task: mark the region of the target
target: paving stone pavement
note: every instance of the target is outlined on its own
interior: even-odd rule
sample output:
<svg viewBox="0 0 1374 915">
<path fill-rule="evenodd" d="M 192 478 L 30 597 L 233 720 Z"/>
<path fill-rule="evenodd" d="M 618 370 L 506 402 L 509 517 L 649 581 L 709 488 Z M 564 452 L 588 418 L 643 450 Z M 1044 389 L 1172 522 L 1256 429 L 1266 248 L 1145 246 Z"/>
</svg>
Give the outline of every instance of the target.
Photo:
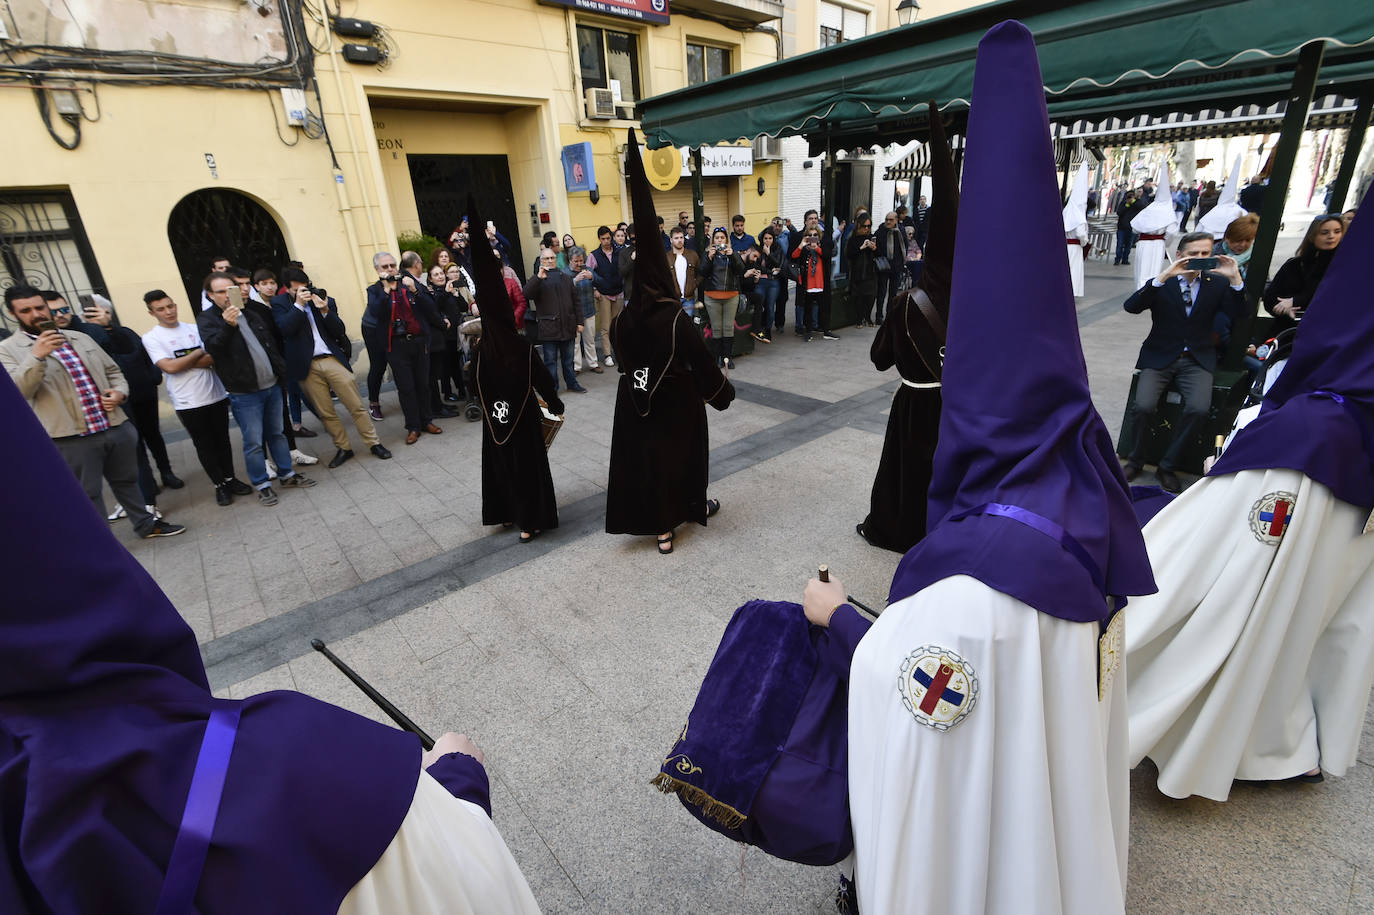
<svg viewBox="0 0 1374 915">
<path fill-rule="evenodd" d="M 681 529 L 672 556 L 657 556 L 652 539 L 611 536 L 601 531 L 615 374 L 581 376 L 591 393 L 567 396 L 568 420 L 550 454 L 562 525 L 529 546 L 479 524 L 479 428 L 461 419 L 444 420 L 445 434 L 404 447 L 394 395 L 384 395 L 383 439 L 397 457 L 385 463 L 363 453 L 339 470 L 308 469 L 321 484 L 308 492 L 286 492 L 275 510 L 244 500 L 218 508 L 186 442 L 173 443 L 173 460 L 189 488 L 165 495 L 161 507 L 189 533 L 169 540 L 136 543 L 123 522 L 119 532 L 196 630 L 216 694 L 237 697 L 272 689 L 297 689 L 378 720 L 386 720 L 308 644 L 317 635 L 431 733 L 464 730 L 486 750 L 497 823 L 546 912 L 794 913 L 831 911 L 834 870 L 786 864 L 712 834 L 647 784 L 681 726 L 734 608 L 752 597 L 795 598 L 818 562 L 826 561 L 857 598 L 881 607 L 898 556 L 866 546 L 852 530 L 865 513 L 895 376 L 875 374 L 866 356 L 873 331 L 845 329 L 839 342 L 801 343 L 789 332 L 737 362 L 738 399 L 727 412 L 710 412 L 713 494 L 725 507 L 709 526 Z M 1372 711 L 1357 767 L 1343 779 L 1293 789 L 1238 787 L 1228 804 L 1170 800 L 1156 792 L 1148 762 L 1133 773 L 1130 912 L 1374 912 L 1374 715 Z M 1110 430 L 1119 426 L 1137 348 L 1148 325 L 1118 308 L 1131 286 L 1127 270 L 1089 264 L 1088 295 L 1079 302 L 1080 325 L 1094 398 Z"/>
</svg>

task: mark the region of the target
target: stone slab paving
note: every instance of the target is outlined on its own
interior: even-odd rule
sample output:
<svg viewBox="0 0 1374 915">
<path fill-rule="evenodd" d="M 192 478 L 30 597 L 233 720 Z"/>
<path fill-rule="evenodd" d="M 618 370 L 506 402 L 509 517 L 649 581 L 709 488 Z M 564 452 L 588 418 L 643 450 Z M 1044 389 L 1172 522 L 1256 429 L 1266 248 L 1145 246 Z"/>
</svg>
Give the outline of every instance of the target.
<svg viewBox="0 0 1374 915">
<path fill-rule="evenodd" d="M 171 517 L 193 526 L 182 538 L 129 545 L 196 629 L 216 693 L 237 697 L 277 688 L 298 689 L 380 721 L 381 715 L 307 643 L 317 635 L 429 731 L 463 730 L 486 749 L 497 822 L 546 912 L 796 913 L 828 911 L 835 884 L 832 870 L 788 865 L 712 834 L 647 784 L 682 724 L 731 612 L 751 597 L 795 598 L 818 562 L 828 562 L 858 599 L 881 607 L 898 556 L 868 547 L 852 531 L 865 510 L 894 381 L 874 374 L 866 356 L 873 332 L 848 329 L 838 342 L 803 343 L 788 335 L 738 362 L 739 399 L 726 413 L 710 411 L 713 493 L 725 506 L 709 527 L 680 530 L 674 555 L 658 557 L 651 538 L 615 537 L 601 531 L 615 375 L 583 375 L 592 394 L 568 396 L 569 420 L 550 454 L 563 524 L 531 546 L 479 526 L 478 428 L 460 419 L 445 420 L 446 433 L 406 449 L 392 419 L 382 430 L 397 459 L 383 463 L 363 454 L 337 472 L 314 468 L 321 485 L 306 493 L 286 493 L 275 511 L 242 500 L 227 510 L 213 505 L 186 441 L 173 443 L 173 461 L 192 485 L 162 502 Z M 1131 912 L 1374 911 L 1374 712 L 1355 769 L 1344 779 L 1290 789 L 1237 788 L 1229 804 L 1170 800 L 1157 794 L 1148 762 L 1133 774 Z M 1115 434 L 1145 322 L 1118 309 L 1131 284 L 1091 265 L 1079 319 L 1095 402 Z"/>
</svg>

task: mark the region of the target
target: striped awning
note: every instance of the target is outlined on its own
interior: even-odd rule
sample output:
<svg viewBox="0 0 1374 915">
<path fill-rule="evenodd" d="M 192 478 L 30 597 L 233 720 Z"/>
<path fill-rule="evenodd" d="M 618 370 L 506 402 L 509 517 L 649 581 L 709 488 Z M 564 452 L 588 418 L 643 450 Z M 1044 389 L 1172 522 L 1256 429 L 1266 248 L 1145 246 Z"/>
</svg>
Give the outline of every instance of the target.
<svg viewBox="0 0 1374 915">
<path fill-rule="evenodd" d="M 1244 105 L 1228 110 L 1210 109 L 1188 114 L 1178 113 L 1143 115 L 1125 119 L 1111 118 L 1098 121 L 1079 120 L 1069 124 L 1052 124 L 1052 133 L 1057 140 L 1078 140 L 1091 147 L 1153 144 L 1219 137 L 1248 136 L 1279 131 L 1286 108 L 1286 100 L 1272 105 Z M 1308 130 L 1348 127 L 1358 106 L 1356 100 L 1337 95 L 1328 95 L 1313 100 L 1306 125 Z"/>
<path fill-rule="evenodd" d="M 897 162 L 887 167 L 883 175 L 883 180 L 909 180 L 930 175 L 930 148 L 928 143 L 921 143 L 914 150 Z M 956 154 L 963 149 L 964 139 L 962 135 L 956 134 L 949 137 L 951 151 Z"/>
</svg>

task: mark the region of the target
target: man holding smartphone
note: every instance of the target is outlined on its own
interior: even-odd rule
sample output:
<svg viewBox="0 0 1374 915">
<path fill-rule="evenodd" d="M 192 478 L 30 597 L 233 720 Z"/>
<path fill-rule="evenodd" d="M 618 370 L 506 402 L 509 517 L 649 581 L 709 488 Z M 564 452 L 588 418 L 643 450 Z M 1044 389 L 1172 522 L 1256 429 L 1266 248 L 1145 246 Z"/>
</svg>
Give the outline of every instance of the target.
<svg viewBox="0 0 1374 915">
<path fill-rule="evenodd" d="M 1130 314 L 1151 313 L 1152 328 L 1141 347 L 1136 367 L 1140 370 L 1134 402 L 1134 439 L 1124 471 L 1127 479 L 1134 480 L 1143 470 L 1145 443 L 1161 396 L 1172 383 L 1183 398 L 1183 418 L 1157 468 L 1160 486 L 1170 492 L 1182 491 L 1176 472 L 1179 457 L 1210 409 L 1213 377 L 1217 356 L 1212 334 L 1218 314 L 1233 320 L 1244 310 L 1243 282 L 1235 259 L 1228 256 L 1211 257 L 1214 239 L 1210 233 L 1193 232 L 1180 238 L 1175 260 L 1156 277 L 1128 298 L 1123 307 Z"/>
<path fill-rule="evenodd" d="M 395 269 L 395 259 L 386 251 L 374 256 L 374 265 L 380 279 L 366 290 L 365 322 L 371 324 L 377 339 L 385 348 L 387 363 L 391 370 L 407 431 L 406 445 L 416 444 L 422 433 L 441 434 L 443 430 L 433 422 L 430 393 L 430 366 L 431 334 L 436 328 L 438 339 L 442 341 L 443 323 L 423 281 L 417 279 L 415 272 L 423 270 L 421 260 L 415 252 L 403 252 L 400 272 Z"/>
<path fill-rule="evenodd" d="M 242 433 L 245 465 L 261 506 L 275 506 L 279 501 L 267 472 L 266 459 L 268 451 L 277 469 L 278 485 L 287 488 L 309 488 L 316 483 L 293 470 L 291 450 L 281 427 L 283 389 L 278 381 L 285 373 L 285 362 L 268 320 L 257 309 L 247 310 L 241 290 L 230 273 L 211 273 L 203 285 L 213 307 L 203 311 L 196 318 L 206 351 L 213 357 L 215 372 L 229 393 L 230 409 Z"/>
<path fill-rule="evenodd" d="M 5 306 L 19 326 L 18 332 L 0 342 L 0 360 L 98 511 L 105 516 L 101 481 L 106 478 L 141 539 L 174 536 L 186 528 L 157 518 L 147 509 L 137 481 L 137 434 L 119 407 L 128 396 L 129 387 L 117 363 L 94 340 L 78 331 L 60 332 L 39 289 L 21 283 L 5 290 Z"/>
</svg>

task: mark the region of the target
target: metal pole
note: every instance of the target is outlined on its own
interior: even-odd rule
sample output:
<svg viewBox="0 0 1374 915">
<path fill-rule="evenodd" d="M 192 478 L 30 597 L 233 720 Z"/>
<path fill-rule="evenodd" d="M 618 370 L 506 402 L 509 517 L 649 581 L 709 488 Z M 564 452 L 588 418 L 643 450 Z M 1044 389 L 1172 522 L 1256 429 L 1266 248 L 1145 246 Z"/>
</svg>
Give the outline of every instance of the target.
<svg viewBox="0 0 1374 915">
<path fill-rule="evenodd" d="M 1297 61 L 1278 142 L 1274 150 L 1268 186 L 1264 193 L 1261 217 L 1248 268 L 1245 292 L 1247 307 L 1234 324 L 1225 367 L 1234 370 L 1241 370 L 1261 295 L 1267 282 L 1292 173 L 1324 53 L 1324 42 L 1319 40 L 1304 45 Z"/>
<path fill-rule="evenodd" d="M 1357 109 L 1350 126 L 1345 149 L 1333 188 L 1329 207 L 1332 212 L 1339 212 L 1343 211 L 1368 126 L 1371 120 L 1371 114 L 1374 110 L 1374 86 L 1366 86 L 1360 92 Z"/>
<path fill-rule="evenodd" d="M 709 243 L 709 239 L 704 237 L 704 207 L 703 160 L 701 148 L 697 147 L 692 150 L 692 179 L 694 220 L 695 226 L 697 253 L 701 254 Z"/>
</svg>

